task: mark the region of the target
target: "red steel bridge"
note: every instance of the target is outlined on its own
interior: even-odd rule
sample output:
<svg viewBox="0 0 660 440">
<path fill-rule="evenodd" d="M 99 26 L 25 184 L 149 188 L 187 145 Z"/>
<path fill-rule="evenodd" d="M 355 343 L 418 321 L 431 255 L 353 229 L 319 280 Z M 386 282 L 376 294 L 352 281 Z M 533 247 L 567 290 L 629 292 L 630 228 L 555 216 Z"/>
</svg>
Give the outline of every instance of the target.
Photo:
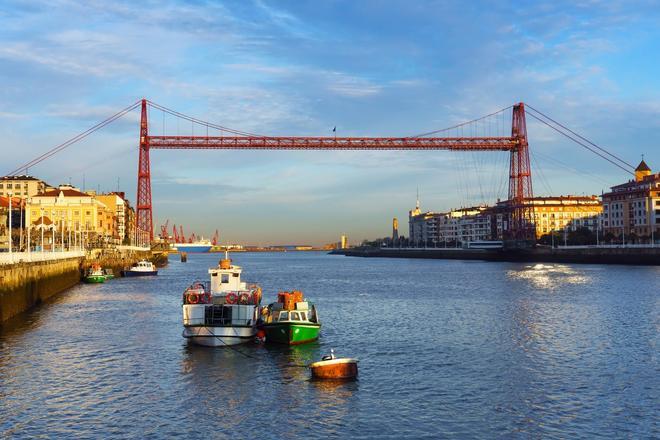
<svg viewBox="0 0 660 440">
<path fill-rule="evenodd" d="M 26 170 L 111 123 L 136 108 L 141 107 L 136 208 L 136 235 L 141 236 L 150 242 L 154 239 L 151 181 L 150 151 L 156 149 L 215 150 L 439 150 L 468 151 L 500 151 L 509 152 L 508 216 L 510 239 L 531 240 L 535 237 L 531 206 L 524 202 L 533 197 L 532 179 L 526 121 L 526 106 L 522 102 L 470 122 L 474 122 L 511 109 L 511 136 L 485 137 L 429 137 L 446 129 L 409 137 L 331 137 L 263 136 L 235 130 L 196 119 L 162 106 L 146 99 L 142 99 L 96 125 L 50 150 L 13 171 L 10 175 Z M 207 127 L 207 135 L 189 135 L 185 136 L 153 135 L 149 132 L 148 108 L 153 108 Z M 527 106 L 533 110 L 529 115 L 604 159 L 627 172 L 633 169 L 631 165 L 539 111 Z M 208 127 L 223 131 L 222 136 L 208 136 Z"/>
</svg>

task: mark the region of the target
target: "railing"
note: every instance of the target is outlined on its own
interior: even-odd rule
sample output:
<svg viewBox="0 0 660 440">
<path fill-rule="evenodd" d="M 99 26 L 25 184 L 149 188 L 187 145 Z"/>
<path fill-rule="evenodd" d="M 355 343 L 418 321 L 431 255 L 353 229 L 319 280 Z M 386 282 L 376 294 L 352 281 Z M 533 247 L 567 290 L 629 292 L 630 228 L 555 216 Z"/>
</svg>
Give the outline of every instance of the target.
<svg viewBox="0 0 660 440">
<path fill-rule="evenodd" d="M 63 259 L 85 257 L 85 251 L 43 252 L 36 251 L 34 252 L 16 252 L 8 253 L 6 252 L 0 253 L 0 265 L 13 264 L 23 262 L 28 262 L 51 261 Z"/>
<path fill-rule="evenodd" d="M 147 246 L 147 247 L 134 246 L 126 245 L 118 245 L 114 247 L 118 250 L 124 250 L 143 251 L 149 251 L 151 248 Z"/>
<path fill-rule="evenodd" d="M 660 247 L 658 244 L 626 244 L 588 245 L 569 245 L 565 246 L 561 245 L 555 246 L 555 248 L 564 249 L 597 249 L 601 248 L 605 249 L 626 248 L 633 248 L 637 249 L 642 248 L 656 248 Z"/>
</svg>

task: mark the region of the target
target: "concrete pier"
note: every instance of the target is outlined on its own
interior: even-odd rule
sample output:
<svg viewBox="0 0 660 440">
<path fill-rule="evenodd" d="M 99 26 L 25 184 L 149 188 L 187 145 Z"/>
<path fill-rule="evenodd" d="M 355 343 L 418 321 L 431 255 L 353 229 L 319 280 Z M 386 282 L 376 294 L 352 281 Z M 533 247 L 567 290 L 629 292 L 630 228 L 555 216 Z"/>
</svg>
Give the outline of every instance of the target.
<svg viewBox="0 0 660 440">
<path fill-rule="evenodd" d="M 407 249 L 385 248 L 359 248 L 335 250 L 330 253 L 349 256 L 366 257 L 408 258 L 444 259 L 522 262 L 547 263 L 598 264 L 649 265 L 660 265 L 660 247 L 582 247 L 550 248 L 538 247 L 529 249 L 494 250 L 439 248 L 413 248 Z"/>
</svg>

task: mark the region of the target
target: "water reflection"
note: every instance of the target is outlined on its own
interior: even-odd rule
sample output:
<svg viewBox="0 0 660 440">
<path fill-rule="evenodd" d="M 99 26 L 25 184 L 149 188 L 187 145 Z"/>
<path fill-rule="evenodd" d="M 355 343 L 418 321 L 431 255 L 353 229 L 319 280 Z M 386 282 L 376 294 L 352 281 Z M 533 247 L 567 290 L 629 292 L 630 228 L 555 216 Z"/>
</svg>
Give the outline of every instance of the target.
<svg viewBox="0 0 660 440">
<path fill-rule="evenodd" d="M 223 438 L 340 437 L 440 438 L 545 437 L 650 437 L 657 404 L 657 345 L 660 280 L 657 268 L 638 268 L 560 265 L 527 265 L 433 260 L 357 259 L 305 253 L 241 254 L 234 257 L 268 292 L 283 286 L 297 285 L 318 304 L 324 324 L 321 341 L 296 347 L 246 344 L 229 349 L 193 346 L 181 337 L 181 290 L 217 261 L 216 256 L 193 255 L 187 264 L 175 262 L 151 280 L 115 280 L 99 286 L 80 286 L 25 315 L 18 323 L 0 329 L 0 436 L 41 437 L 216 437 Z M 361 359 L 359 381 L 352 382 L 312 381 L 307 365 L 328 353 L 330 347 L 339 348 L 339 355 Z"/>
<path fill-rule="evenodd" d="M 536 264 L 534 265 L 529 265 L 517 270 L 509 270 L 507 273 L 508 278 L 515 280 L 521 280 L 526 281 L 536 288 L 554 291 L 565 285 L 577 285 L 590 283 L 592 279 L 585 271 L 579 270 L 574 267 L 563 265 Z"/>
</svg>

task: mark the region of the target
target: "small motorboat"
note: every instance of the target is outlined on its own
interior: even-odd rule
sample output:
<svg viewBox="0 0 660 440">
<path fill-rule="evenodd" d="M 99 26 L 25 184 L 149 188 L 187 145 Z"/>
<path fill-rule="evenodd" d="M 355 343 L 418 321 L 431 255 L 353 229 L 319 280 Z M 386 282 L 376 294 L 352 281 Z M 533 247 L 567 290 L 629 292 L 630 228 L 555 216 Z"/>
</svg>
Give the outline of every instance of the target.
<svg viewBox="0 0 660 440">
<path fill-rule="evenodd" d="M 331 349 L 331 354 L 323 357 L 321 361 L 315 362 L 309 365 L 311 370 L 312 378 L 317 379 L 342 380 L 352 380 L 357 378 L 358 372 L 358 360 L 353 358 L 336 358 L 334 355 L 334 350 Z"/>
<path fill-rule="evenodd" d="M 312 303 L 308 302 L 300 291 L 279 292 L 278 301 L 267 306 L 262 309 L 262 318 L 264 322 L 261 326 L 265 333 L 265 342 L 293 345 L 308 343 L 318 339 L 321 325 L 316 308 Z"/>
<path fill-rule="evenodd" d="M 104 283 L 106 279 L 104 272 L 98 264 L 93 264 L 88 270 L 83 280 L 87 283 Z"/>
<path fill-rule="evenodd" d="M 157 275 L 158 272 L 154 265 L 150 262 L 145 260 L 141 260 L 129 269 L 121 271 L 121 275 L 125 277 L 142 276 L 146 276 Z"/>
</svg>

